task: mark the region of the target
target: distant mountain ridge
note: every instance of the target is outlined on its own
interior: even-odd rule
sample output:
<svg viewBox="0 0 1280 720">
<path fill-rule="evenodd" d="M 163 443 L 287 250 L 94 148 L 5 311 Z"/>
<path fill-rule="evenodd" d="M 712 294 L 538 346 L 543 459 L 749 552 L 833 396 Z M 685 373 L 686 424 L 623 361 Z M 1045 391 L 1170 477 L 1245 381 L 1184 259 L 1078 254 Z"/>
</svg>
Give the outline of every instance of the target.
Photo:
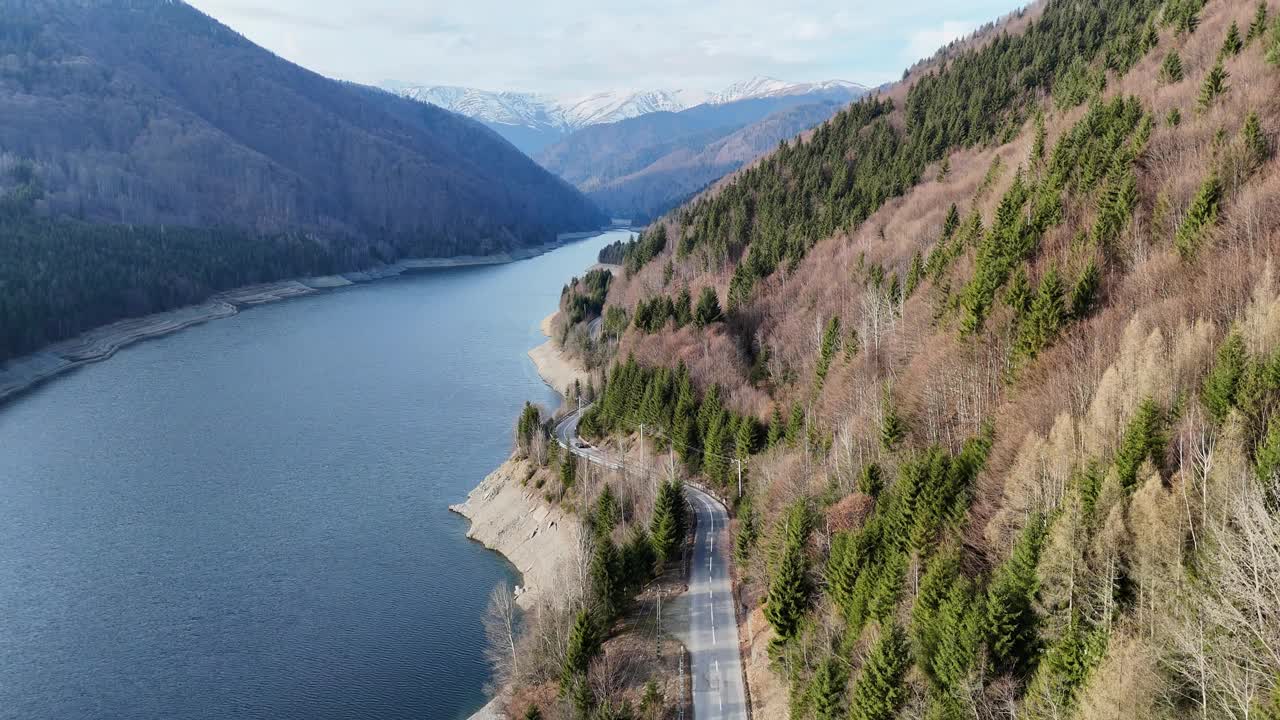
<svg viewBox="0 0 1280 720">
<path fill-rule="evenodd" d="M 239 227 L 259 232 L 309 231 L 373 242 L 395 241 L 399 250 L 431 255 L 482 254 L 546 242 L 558 232 L 596 227 L 601 216 L 591 203 L 477 122 L 370 87 L 332 80 L 281 59 L 185 3 L 166 0 L 29 0 L 7 6 L 0 39 L 0 148 L 6 156 L 32 162 L 47 191 L 43 210 L 108 222 Z"/>
<path fill-rule="evenodd" d="M 432 104 L 483 122 L 531 155 L 579 130 L 593 126 L 617 122 L 657 112 L 679 112 L 703 105 L 720 105 L 751 99 L 776 98 L 823 93 L 846 93 L 853 97 L 864 93 L 869 89 L 856 83 L 839 80 L 810 83 L 789 82 L 767 77 L 756 77 L 730 85 L 719 93 L 682 89 L 654 90 L 634 92 L 608 91 L 582 96 L 565 97 L 529 92 L 499 92 L 452 86 L 407 85 L 393 82 L 384 83 L 387 89 L 405 97 Z"/>
</svg>

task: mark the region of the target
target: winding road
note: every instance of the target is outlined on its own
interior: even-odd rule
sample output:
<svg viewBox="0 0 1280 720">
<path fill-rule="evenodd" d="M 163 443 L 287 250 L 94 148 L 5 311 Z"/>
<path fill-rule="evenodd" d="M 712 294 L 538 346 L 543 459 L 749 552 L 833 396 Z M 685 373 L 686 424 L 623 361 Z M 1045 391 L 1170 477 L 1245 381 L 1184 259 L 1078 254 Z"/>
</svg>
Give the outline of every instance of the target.
<svg viewBox="0 0 1280 720">
<path fill-rule="evenodd" d="M 687 592 L 673 601 L 672 615 L 684 621 L 675 633 L 685 643 L 690 655 L 694 708 L 694 717 L 698 720 L 744 720 L 749 716 L 738 644 L 738 624 L 729 570 L 728 543 L 728 514 L 724 505 L 707 492 L 686 483 L 686 496 L 696 516 L 696 533 Z M 575 455 L 603 467 L 648 475 L 652 469 L 625 465 L 620 458 L 611 459 L 606 453 L 583 442 L 577 432 L 580 410 L 569 414 L 555 426 L 555 435 L 560 444 Z"/>
</svg>

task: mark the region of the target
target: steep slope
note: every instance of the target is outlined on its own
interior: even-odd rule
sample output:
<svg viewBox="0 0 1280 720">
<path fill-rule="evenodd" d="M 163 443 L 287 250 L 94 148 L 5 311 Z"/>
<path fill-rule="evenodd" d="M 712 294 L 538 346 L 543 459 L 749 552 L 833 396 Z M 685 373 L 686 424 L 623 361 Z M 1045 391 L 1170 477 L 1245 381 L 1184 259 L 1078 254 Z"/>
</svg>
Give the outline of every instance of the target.
<svg viewBox="0 0 1280 720">
<path fill-rule="evenodd" d="M 678 146 L 637 170 L 609 181 L 587 193 L 589 198 L 616 217 L 631 218 L 638 223 L 660 215 L 713 182 L 777 147 L 779 143 L 820 124 L 844 107 L 843 103 L 822 102 L 790 108 L 767 116 L 763 119 L 704 145 L 702 136 Z"/>
<path fill-rule="evenodd" d="M 633 190 L 622 179 L 664 162 L 669 167 L 683 162 L 679 157 L 699 155 L 734 133 L 783 111 L 807 105 L 819 115 L 825 109 L 831 113 L 855 97 L 855 90 L 839 87 L 804 94 L 783 94 L 771 97 L 753 98 L 720 104 L 704 104 L 676 113 L 653 113 L 611 124 L 588 127 L 545 149 L 536 158 L 540 164 L 588 193 L 613 185 L 609 194 L 598 196 L 611 201 L 604 209 L 614 214 L 625 213 L 646 217 L 670 206 L 670 202 L 706 183 L 705 173 L 695 173 L 680 178 L 681 194 L 666 195 L 651 202 L 641 201 L 643 185 Z M 766 125 L 786 124 L 787 119 L 772 119 Z M 769 132 L 766 126 L 755 132 L 763 135 Z M 791 115 L 792 120 L 807 116 Z"/>
<path fill-rule="evenodd" d="M 605 219 L 590 201 L 475 121 L 371 88 L 335 82 L 279 59 L 184 3 L 165 0 L 34 0 L 6 4 L 0 23 L 0 347 L 0 362 L 104 323 L 197 302 L 220 290 L 293 276 L 353 270 L 407 256 L 477 255 L 541 246 L 561 232 L 597 228 Z"/>
<path fill-rule="evenodd" d="M 332 81 L 279 59 L 184 3 L 153 0 L 83 3 L 70 0 L 35 0 L 6 7 L 0 53 L 0 144 L 8 155 L 35 162 L 47 194 L 41 205 L 49 211 L 111 222 L 232 226 L 267 232 L 302 229 L 394 242 L 419 254 L 479 253 L 545 241 L 557 231 L 594 227 L 599 219 L 591 204 L 475 122 L 373 89 Z"/>
<path fill-rule="evenodd" d="M 755 712 L 757 717 L 1109 718 L 1270 718 L 1280 716 L 1280 597 L 1280 300 L 1277 132 L 1280 29 L 1275 5 L 1245 0 L 1048 1 L 921 67 L 882 97 L 869 98 L 674 212 L 626 249 L 601 311 L 606 331 L 598 342 L 570 327 L 564 335 L 600 356 L 602 343 L 617 353 L 605 388 L 580 426 L 608 447 L 636 454 L 641 427 L 650 463 L 666 467 L 670 447 L 689 476 L 733 493 L 741 466 L 746 487 L 734 520 L 742 597 L 769 625 L 751 651 L 752 698 L 789 696 Z"/>
</svg>

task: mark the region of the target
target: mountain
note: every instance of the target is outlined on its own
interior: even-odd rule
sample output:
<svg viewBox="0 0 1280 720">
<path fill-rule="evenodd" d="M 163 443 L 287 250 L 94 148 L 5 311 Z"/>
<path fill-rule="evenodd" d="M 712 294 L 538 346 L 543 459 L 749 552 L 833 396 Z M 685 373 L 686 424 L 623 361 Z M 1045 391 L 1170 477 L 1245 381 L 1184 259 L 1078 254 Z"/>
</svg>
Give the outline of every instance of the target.
<svg viewBox="0 0 1280 720">
<path fill-rule="evenodd" d="M 0 220 L 23 224 L 23 232 L 0 232 L 0 242 L 32 241 L 28 249 L 0 245 L 4 293 L 0 323 L 12 336 L 0 356 L 82 330 L 85 324 L 197 300 L 219 285 L 319 269 L 338 270 L 408 255 L 484 254 L 543 244 L 561 232 L 599 227 L 604 218 L 586 197 L 540 167 L 479 122 L 377 89 L 337 82 L 280 59 L 185 3 L 168 0 L 28 0 L 4 3 L 0 40 Z M 92 258 L 120 268 L 119 278 L 104 270 L 71 284 L 72 264 Z M 205 242 L 210 232 L 178 243 L 178 227 L 215 229 L 222 240 Z M 87 313 L 88 284 L 110 283 Z M 119 247 L 95 240 L 95 227 L 106 227 Z M 164 269 L 152 275 L 138 275 L 143 266 Z"/>
<path fill-rule="evenodd" d="M 867 88 L 848 82 L 794 83 L 758 77 L 734 84 L 717 94 L 690 90 L 659 90 L 636 92 L 607 91 L 584 96 L 558 96 L 523 92 L 494 92 L 465 87 L 408 85 L 391 81 L 383 84 L 388 90 L 409 98 L 433 104 L 483 122 L 532 156 L 577 130 L 594 125 L 616 122 L 655 112 L 677 112 L 703 104 L 722 104 L 748 99 L 846 91 L 851 97 L 865 92 Z"/>
<path fill-rule="evenodd" d="M 735 558 L 730 589 L 747 630 L 741 655 L 754 717 L 1113 719 L 1280 718 L 1280 213 L 1280 105 L 1272 97 L 1280 74 L 1280 30 L 1275 4 L 1246 0 L 1045 0 L 948 47 L 882 93 L 864 98 L 653 222 L 637 240 L 606 249 L 614 271 L 571 282 L 566 291 L 558 327 L 563 352 L 608 372 L 577 426 L 591 447 L 605 447 L 635 472 L 602 490 L 579 484 L 553 464 L 532 481 L 568 507 L 605 507 L 672 477 L 727 498 L 725 550 Z M 509 698 L 551 696 L 559 668 L 548 660 L 524 672 Z M 633 619 L 651 608 L 644 606 L 593 640 L 618 648 L 640 641 Z M 633 526 L 666 528 L 681 509 L 657 502 L 651 514 L 633 510 Z M 592 698 L 603 707 L 634 697 L 660 670 Z M 535 641 L 568 636 L 569 618 L 531 628 Z M 675 531 L 660 542 L 676 547 L 686 537 Z M 611 650 L 614 667 L 630 659 Z"/>
<path fill-rule="evenodd" d="M 546 148 L 534 156 L 541 165 L 583 190 L 611 215 L 641 221 L 666 211 L 677 201 L 773 147 L 778 142 L 827 119 L 862 93 L 860 87 L 846 84 L 807 88 L 793 93 L 776 86 L 758 85 L 728 90 L 724 97 L 745 93 L 751 97 L 720 103 L 706 103 L 678 112 L 656 112 L 613 123 L 589 126 Z"/>
<path fill-rule="evenodd" d="M 806 130 L 821 124 L 844 107 L 844 103 L 829 101 L 805 104 L 779 111 L 726 135 L 713 139 L 706 135 L 694 135 L 689 142 L 680 143 L 643 167 L 593 185 L 587 194 L 599 207 L 604 208 L 614 217 L 630 218 L 639 222 L 658 216 L 722 177 Z"/>
</svg>

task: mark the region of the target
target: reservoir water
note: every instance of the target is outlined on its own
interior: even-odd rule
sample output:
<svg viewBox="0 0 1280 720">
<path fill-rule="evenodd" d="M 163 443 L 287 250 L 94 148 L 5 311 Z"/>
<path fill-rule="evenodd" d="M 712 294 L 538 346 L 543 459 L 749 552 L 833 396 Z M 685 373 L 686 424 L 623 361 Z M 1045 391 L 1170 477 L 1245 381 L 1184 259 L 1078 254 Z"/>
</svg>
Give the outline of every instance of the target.
<svg viewBox="0 0 1280 720">
<path fill-rule="evenodd" d="M 454 720 L 481 706 L 486 675 L 481 616 L 492 587 L 518 579 L 502 558 L 465 539 L 466 521 L 446 511 L 510 452 L 513 422 L 524 401 L 555 402 L 525 354 L 542 340 L 537 323 L 555 308 L 563 282 L 592 263 L 599 248 L 627 234 L 611 233 L 511 264 L 438 270 L 269 305 L 125 349 L 108 361 L 82 368 L 0 407 L 0 718 L 202 718 L 402 718 Z"/>
</svg>

